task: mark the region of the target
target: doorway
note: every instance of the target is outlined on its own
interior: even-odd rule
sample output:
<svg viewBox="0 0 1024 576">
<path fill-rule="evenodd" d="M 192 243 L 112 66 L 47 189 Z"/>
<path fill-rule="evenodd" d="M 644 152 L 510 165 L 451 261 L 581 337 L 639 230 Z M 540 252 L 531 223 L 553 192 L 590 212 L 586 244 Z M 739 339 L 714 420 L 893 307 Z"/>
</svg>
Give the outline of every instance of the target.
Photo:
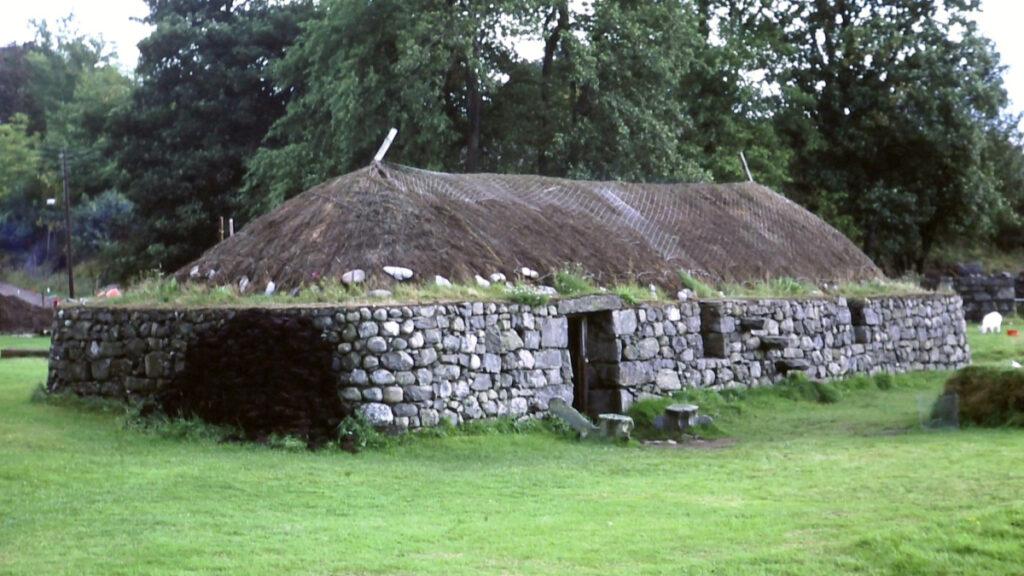
<svg viewBox="0 0 1024 576">
<path fill-rule="evenodd" d="M 568 341 L 574 389 L 573 394 L 573 408 L 595 420 L 600 413 L 617 412 L 622 410 L 616 374 L 620 360 L 619 343 L 612 330 L 612 316 L 610 311 L 605 310 L 572 315 L 568 315 Z"/>
<path fill-rule="evenodd" d="M 573 393 L 573 407 L 582 414 L 587 414 L 589 403 L 589 385 L 587 375 L 586 339 L 587 327 L 586 316 L 582 315 L 568 316 L 568 343 L 574 388 Z"/>
</svg>

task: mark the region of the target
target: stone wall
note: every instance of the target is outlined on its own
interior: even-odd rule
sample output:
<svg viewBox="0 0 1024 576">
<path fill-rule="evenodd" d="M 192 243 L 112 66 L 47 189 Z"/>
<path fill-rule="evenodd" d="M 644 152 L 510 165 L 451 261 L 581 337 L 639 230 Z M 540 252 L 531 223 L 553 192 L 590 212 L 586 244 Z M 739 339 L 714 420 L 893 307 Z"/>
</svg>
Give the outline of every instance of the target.
<svg viewBox="0 0 1024 576">
<path fill-rule="evenodd" d="M 991 274 L 963 274 L 952 276 L 926 278 L 923 283 L 926 288 L 934 288 L 942 285 L 950 287 L 962 297 L 965 318 L 969 321 L 980 322 L 985 314 L 995 311 L 1005 316 L 1016 314 L 1016 298 L 1018 293 L 1024 294 L 1018 288 L 1020 280 L 1007 272 Z"/>
<path fill-rule="evenodd" d="M 958 296 L 926 295 L 849 302 L 843 299 L 693 301 L 629 307 L 613 296 L 596 296 L 533 307 L 515 304 L 475 303 L 406 306 L 266 308 L 258 312 L 278 321 L 293 316 L 309 318 L 329 347 L 337 393 L 348 411 L 359 410 L 376 424 L 401 429 L 436 425 L 442 417 L 454 423 L 499 416 L 531 417 L 544 414 L 552 397 L 574 400 L 574 380 L 586 380 L 587 412 L 622 411 L 638 398 L 669 394 L 684 387 L 767 386 L 795 369 L 819 378 L 838 378 L 855 373 L 957 368 L 969 362 L 962 307 Z M 48 389 L 119 398 L 156 398 L 184 371 L 189 349 L 242 313 L 236 309 L 156 310 L 77 308 L 61 308 L 55 316 Z M 573 344 L 573 334 L 578 334 L 584 345 Z M 582 373 L 574 379 L 574 363 Z"/>
<path fill-rule="evenodd" d="M 634 399 L 670 394 L 683 387 L 726 387 L 770 385 L 796 369 L 818 379 L 835 379 L 858 373 L 895 372 L 956 369 L 971 362 L 960 298 L 937 295 L 870 299 L 847 302 L 845 298 L 790 300 L 721 300 L 641 307 L 610 312 L 608 322 L 599 324 L 619 345 L 604 349 L 598 386 L 611 388 L 616 392 L 604 408 L 624 411 Z"/>
</svg>

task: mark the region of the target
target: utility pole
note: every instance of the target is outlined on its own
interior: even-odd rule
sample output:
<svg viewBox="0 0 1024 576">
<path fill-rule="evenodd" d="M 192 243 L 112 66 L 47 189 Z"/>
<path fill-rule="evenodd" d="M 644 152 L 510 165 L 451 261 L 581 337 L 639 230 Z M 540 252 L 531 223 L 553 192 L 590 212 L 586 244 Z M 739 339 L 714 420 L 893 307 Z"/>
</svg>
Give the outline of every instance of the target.
<svg viewBox="0 0 1024 576">
<path fill-rule="evenodd" d="M 66 149 L 62 149 L 60 155 L 63 184 L 64 216 L 65 222 L 65 237 L 66 263 L 68 275 L 68 286 L 69 298 L 75 299 L 71 234 L 70 199 L 68 181 L 68 174 Z"/>
</svg>

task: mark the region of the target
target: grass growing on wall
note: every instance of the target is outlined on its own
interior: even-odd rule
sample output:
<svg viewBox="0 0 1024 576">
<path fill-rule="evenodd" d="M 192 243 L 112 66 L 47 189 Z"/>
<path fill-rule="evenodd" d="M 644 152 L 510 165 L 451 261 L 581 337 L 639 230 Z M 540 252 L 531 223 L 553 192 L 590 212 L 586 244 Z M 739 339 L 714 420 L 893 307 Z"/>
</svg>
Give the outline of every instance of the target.
<svg viewBox="0 0 1024 576">
<path fill-rule="evenodd" d="M 919 425 L 946 378 L 946 373 L 895 375 L 886 389 L 860 381 L 840 384 L 842 400 L 828 404 L 757 392 L 720 400 L 718 408 L 706 396 L 697 398 L 702 410 L 717 414 L 715 425 L 734 443 L 717 449 L 661 449 L 574 442 L 547 431 L 432 437 L 353 455 L 336 451 L 308 452 L 283 440 L 275 448 L 221 443 L 185 429 L 178 436 L 128 431 L 116 413 L 29 402 L 32 389 L 47 376 L 44 360 L 0 360 L 0 572 L 7 574 L 361 574 L 681 574 L 1017 574 L 1024 563 L 1024 476 L 1016 464 L 1024 448 L 1024 431 L 1004 428 L 930 432 Z M 1019 342 L 979 336 L 973 326 L 970 335 L 976 352 L 1002 363 L 1017 355 Z"/>
<path fill-rule="evenodd" d="M 631 306 L 643 302 L 669 302 L 675 300 L 675 294 L 668 294 L 660 288 L 651 289 L 634 282 L 621 283 L 607 287 L 600 286 L 580 267 L 558 270 L 551 279 L 558 296 L 549 296 L 539 288 L 525 283 L 511 285 L 493 284 L 487 287 L 460 283 L 440 285 L 430 281 L 398 283 L 387 288 L 391 295 L 373 298 L 365 285 L 347 286 L 338 281 L 329 279 L 305 286 L 297 292 L 278 291 L 269 296 L 262 293 L 266 286 L 251 286 L 246 294 L 241 294 L 236 286 L 212 286 L 189 282 L 180 283 L 172 277 L 151 276 L 141 279 L 129 287 L 120 298 L 91 300 L 90 304 L 104 306 L 172 307 L 239 306 L 282 306 L 308 304 L 379 305 L 442 302 L 489 301 L 538 305 L 548 302 L 552 297 L 571 298 L 595 294 L 616 294 Z M 782 299 L 843 296 L 859 298 L 920 294 L 925 291 L 909 280 L 876 280 L 819 287 L 804 281 L 788 278 L 776 278 L 739 284 L 731 283 L 712 286 L 683 271 L 679 271 L 680 285 L 690 290 L 700 299 Z"/>
<path fill-rule="evenodd" d="M 824 296 L 824 292 L 815 285 L 804 281 L 784 277 L 740 284 L 724 284 L 720 290 L 730 297 L 749 298 L 797 298 L 813 296 Z"/>
<path fill-rule="evenodd" d="M 719 292 L 708 284 L 696 278 L 686 271 L 681 270 L 679 273 L 680 281 L 684 288 L 691 290 L 698 298 L 714 298 L 722 296 Z"/>
</svg>

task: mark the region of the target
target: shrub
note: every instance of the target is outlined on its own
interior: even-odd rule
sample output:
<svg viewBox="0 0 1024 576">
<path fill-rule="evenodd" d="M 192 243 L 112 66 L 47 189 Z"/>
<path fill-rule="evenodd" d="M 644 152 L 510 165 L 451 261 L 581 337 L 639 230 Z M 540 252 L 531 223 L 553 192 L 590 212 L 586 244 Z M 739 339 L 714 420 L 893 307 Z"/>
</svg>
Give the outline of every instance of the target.
<svg viewBox="0 0 1024 576">
<path fill-rule="evenodd" d="M 828 382 L 813 380 L 801 372 L 791 372 L 784 380 L 780 381 L 777 387 L 781 395 L 796 400 L 804 400 L 826 404 L 835 403 L 841 400 L 842 394 L 834 384 Z"/>
<path fill-rule="evenodd" d="M 627 414 L 633 419 L 635 427 L 639 433 L 643 431 L 653 430 L 654 424 L 656 418 L 663 415 L 666 407 L 678 401 L 672 398 L 652 398 L 635 401 L 630 407 Z"/>
<path fill-rule="evenodd" d="M 874 382 L 877 388 L 884 391 L 892 389 L 895 384 L 895 380 L 892 374 L 886 373 L 880 373 L 874 376 Z"/>
<path fill-rule="evenodd" d="M 353 452 L 368 448 L 380 448 L 387 445 L 389 439 L 383 434 L 375 429 L 361 413 L 356 412 L 342 420 L 337 429 L 338 440 L 341 448 L 348 451 Z"/>
<path fill-rule="evenodd" d="M 842 381 L 842 387 L 851 390 L 864 390 L 876 388 L 875 380 L 865 375 L 857 375 L 852 377 L 847 378 Z"/>
<path fill-rule="evenodd" d="M 1017 369 L 1003 369 L 984 367 L 968 367 L 957 372 L 945 384 L 944 394 L 956 394 L 959 399 L 959 414 L 961 421 L 973 423 L 982 426 L 1024 426 L 1024 371 Z"/>
</svg>

